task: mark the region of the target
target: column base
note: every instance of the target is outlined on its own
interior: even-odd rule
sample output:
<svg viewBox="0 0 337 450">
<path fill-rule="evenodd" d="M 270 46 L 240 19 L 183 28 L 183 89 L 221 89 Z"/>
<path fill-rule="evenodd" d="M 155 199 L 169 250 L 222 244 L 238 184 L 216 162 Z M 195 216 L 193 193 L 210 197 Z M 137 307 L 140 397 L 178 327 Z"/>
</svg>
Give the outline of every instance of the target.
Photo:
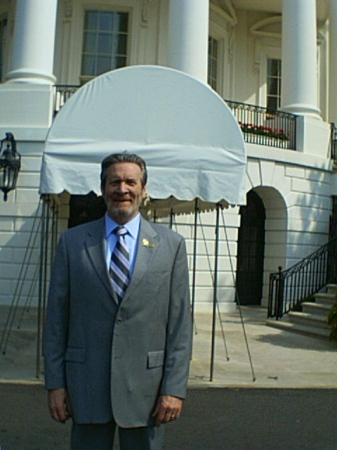
<svg viewBox="0 0 337 450">
<path fill-rule="evenodd" d="M 281 110 L 292 114 L 301 115 L 312 117 L 322 120 L 321 117 L 321 113 L 320 109 L 312 105 L 308 104 L 304 104 L 300 103 L 302 104 L 292 104 L 285 106 L 281 106 Z"/>
<path fill-rule="evenodd" d="M 19 70 L 11 71 L 6 76 L 8 82 L 26 83 L 33 84 L 55 84 L 56 78 L 51 74 L 40 72 L 29 70 L 23 70 Z"/>
<path fill-rule="evenodd" d="M 0 104 L 5 107 L 0 108 L 0 130 L 4 130 L 12 132 L 17 140 L 44 140 L 53 120 L 53 106 L 54 98 L 52 85 L 41 85 L 22 83 L 7 82 L 0 86 Z"/>
<path fill-rule="evenodd" d="M 318 156 L 324 158 L 330 158 L 330 150 L 329 146 L 331 129 L 329 124 L 316 117 L 304 116 L 298 116 L 296 122 L 296 150 L 303 153 Z"/>
</svg>

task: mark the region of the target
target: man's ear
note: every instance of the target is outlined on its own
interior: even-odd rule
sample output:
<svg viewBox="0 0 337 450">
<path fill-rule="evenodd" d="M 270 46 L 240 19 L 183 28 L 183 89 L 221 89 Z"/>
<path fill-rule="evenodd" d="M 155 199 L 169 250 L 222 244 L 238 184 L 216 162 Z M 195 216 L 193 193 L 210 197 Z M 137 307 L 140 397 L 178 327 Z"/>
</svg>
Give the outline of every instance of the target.
<svg viewBox="0 0 337 450">
<path fill-rule="evenodd" d="M 145 199 L 147 195 L 146 186 L 146 185 L 142 187 L 142 198 Z"/>
</svg>

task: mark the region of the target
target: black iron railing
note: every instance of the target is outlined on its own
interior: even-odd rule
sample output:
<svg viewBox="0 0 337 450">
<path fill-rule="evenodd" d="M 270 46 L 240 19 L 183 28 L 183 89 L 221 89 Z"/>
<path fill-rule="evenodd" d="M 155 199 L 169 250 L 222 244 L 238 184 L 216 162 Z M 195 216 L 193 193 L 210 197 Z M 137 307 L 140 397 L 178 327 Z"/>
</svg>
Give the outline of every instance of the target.
<svg viewBox="0 0 337 450">
<path fill-rule="evenodd" d="M 331 132 L 330 143 L 331 155 L 331 159 L 337 163 L 337 128 L 335 123 L 331 123 Z"/>
<path fill-rule="evenodd" d="M 55 91 L 54 96 L 54 114 L 57 114 L 62 107 L 69 98 L 78 90 L 80 86 L 78 85 L 55 85 L 54 87 Z"/>
<path fill-rule="evenodd" d="M 330 283 L 337 284 L 337 235 L 326 244 L 303 260 L 286 270 L 282 271 L 282 267 L 279 267 L 279 272 L 270 274 L 268 312 L 268 317 L 274 317 L 278 319 L 291 310 L 299 306 L 324 287 Z"/>
<path fill-rule="evenodd" d="M 272 111 L 263 107 L 226 100 L 227 105 L 230 107 L 240 126 L 243 133 L 245 142 L 273 147 L 296 150 L 296 116 L 292 114 L 281 111 Z"/>
</svg>

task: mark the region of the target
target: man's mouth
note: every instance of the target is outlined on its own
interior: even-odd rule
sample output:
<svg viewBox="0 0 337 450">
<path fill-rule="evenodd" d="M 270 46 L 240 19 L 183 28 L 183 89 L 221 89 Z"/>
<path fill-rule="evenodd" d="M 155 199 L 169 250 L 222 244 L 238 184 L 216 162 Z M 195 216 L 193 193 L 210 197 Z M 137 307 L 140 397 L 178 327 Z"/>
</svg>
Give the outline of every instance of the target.
<svg viewBox="0 0 337 450">
<path fill-rule="evenodd" d="M 129 198 L 113 198 L 113 201 L 119 203 L 130 202 L 133 201 Z"/>
</svg>

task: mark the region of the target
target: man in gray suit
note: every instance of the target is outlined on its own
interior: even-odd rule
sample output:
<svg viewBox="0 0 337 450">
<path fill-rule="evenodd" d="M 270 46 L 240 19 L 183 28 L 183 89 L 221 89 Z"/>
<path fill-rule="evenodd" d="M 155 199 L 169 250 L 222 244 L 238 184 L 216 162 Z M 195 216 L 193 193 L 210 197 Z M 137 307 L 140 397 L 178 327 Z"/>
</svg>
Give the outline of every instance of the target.
<svg viewBox="0 0 337 450">
<path fill-rule="evenodd" d="M 147 172 L 145 162 L 136 155 L 125 152 L 108 156 L 102 161 L 101 188 L 108 212 L 103 218 L 65 231 L 60 238 L 52 270 L 44 336 L 45 381 L 51 417 L 60 422 L 73 418 L 71 449 L 112 450 L 116 425 L 118 427 L 121 450 L 163 449 L 163 424 L 179 418 L 186 391 L 191 347 L 191 325 L 187 260 L 184 238 L 166 227 L 148 222 L 139 215 L 139 207 L 146 194 Z"/>
</svg>

